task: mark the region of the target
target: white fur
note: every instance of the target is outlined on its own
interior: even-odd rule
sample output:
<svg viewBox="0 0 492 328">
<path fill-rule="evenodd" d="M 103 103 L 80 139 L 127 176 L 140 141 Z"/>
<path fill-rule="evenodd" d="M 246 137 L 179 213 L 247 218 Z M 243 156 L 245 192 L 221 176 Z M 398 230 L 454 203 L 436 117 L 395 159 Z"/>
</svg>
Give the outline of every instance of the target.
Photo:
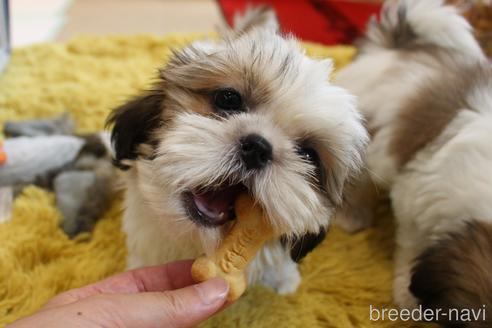
<svg viewBox="0 0 492 328">
<path fill-rule="evenodd" d="M 384 4 L 382 11 L 380 25 L 384 26 L 386 30 L 396 30 L 401 19 L 400 14 L 404 12 L 406 21 L 411 27 L 413 31 L 418 37 L 417 44 L 429 44 L 438 46 L 470 57 L 483 59 L 485 57 L 480 47 L 471 33 L 472 29 L 470 25 L 465 18 L 460 15 L 455 6 L 444 5 L 444 0 L 388 0 Z M 367 50 L 372 50 L 376 51 L 380 50 L 380 46 L 385 43 L 384 36 L 379 29 L 374 28 L 376 18 L 373 17 L 366 34 L 368 38 L 373 40 L 375 46 L 370 46 Z"/>
<path fill-rule="evenodd" d="M 414 259 L 427 247 L 447 233 L 459 230 L 470 219 L 492 222 L 492 100 L 490 85 L 492 77 L 488 77 L 487 83 L 478 84 L 468 95 L 467 103 L 472 107 L 467 110 L 462 110 L 448 125 L 438 138 L 421 150 L 401 169 L 396 168 L 396 162 L 388 146 L 391 136 L 396 133 L 395 118 L 412 96 L 419 93 L 421 86 L 444 70 L 454 69 L 424 50 L 411 57 L 402 57 L 403 50 L 369 46 L 370 51 L 358 57 L 356 61 L 338 75 L 337 83 L 358 96 L 364 116 L 368 119 L 369 128 L 376 131 L 367 151 L 368 167 L 377 183 L 389 189 L 397 224 L 394 288 L 394 301 L 402 307 L 413 308 L 417 303 L 408 290 Z M 442 5 L 441 0 L 403 0 L 398 3 L 386 4 L 385 10 L 391 12 L 390 19 L 393 26 L 397 25 L 396 16 L 399 6 L 407 7 L 408 20 L 422 42 L 438 46 L 457 62 L 465 63 L 481 62 L 484 57 L 465 20 L 457 14 L 454 8 Z"/>
<path fill-rule="evenodd" d="M 418 155 L 397 178 L 391 189 L 391 197 L 395 215 L 398 220 L 397 243 L 398 248 L 394 290 L 396 303 L 407 307 L 415 304 L 408 292 L 410 270 L 414 259 L 425 248 L 448 233 L 457 231 L 463 227 L 466 222 L 472 219 L 492 223 L 492 144 L 492 107 L 488 107 L 489 113 L 484 114 L 467 111 L 461 112 L 443 133 L 439 139 L 422 151 Z M 439 150 L 434 149 L 439 144 Z M 404 254 L 402 259 L 399 254 Z"/>
<path fill-rule="evenodd" d="M 401 3 L 408 9 L 408 19 L 410 24 L 417 35 L 419 35 L 423 42 L 440 46 L 456 52 L 461 52 L 468 56 L 478 58 L 484 58 L 483 52 L 473 36 L 470 24 L 457 12 L 456 7 L 444 5 L 444 0 L 406 0 Z"/>
<path fill-rule="evenodd" d="M 254 28 L 240 36 L 228 35 L 225 41 L 214 44 L 201 42 L 183 50 L 190 60 L 197 60 L 200 74 L 208 75 L 210 71 L 225 71 L 231 75 L 241 68 L 245 79 L 251 73 L 259 73 L 262 81 L 266 81 L 271 95 L 266 102 L 258 104 L 247 112 L 222 118 L 212 115 L 200 115 L 197 108 L 180 108 L 169 123 L 162 130 L 154 132 L 159 142 L 152 159 L 139 158 L 135 161 L 126 161 L 131 167 L 127 175 L 126 210 L 124 216 L 124 229 L 127 233 L 128 267 L 157 264 L 185 258 L 194 258 L 203 253 L 212 254 L 229 228 L 230 224 L 216 228 L 206 228 L 191 221 L 180 199 L 183 192 L 192 188 L 220 186 L 225 180 L 244 184 L 255 199 L 262 205 L 278 235 L 284 234 L 290 237 L 311 232 L 317 233 L 329 225 L 334 207 L 340 199 L 344 182 L 359 169 L 362 162 L 362 153 L 368 138 L 356 106 L 355 98 L 342 89 L 327 82 L 332 69 L 332 60 L 314 60 L 306 57 L 295 39 L 282 37 L 274 32 L 275 25 L 267 22 L 267 28 Z M 250 283 L 258 282 L 271 287 L 280 293 L 294 292 L 300 282 L 300 275 L 287 250 L 277 240 L 269 243 L 262 249 L 248 269 Z M 260 134 L 270 142 L 273 148 L 273 158 L 270 164 L 261 171 L 246 171 L 239 157 L 239 139 L 251 133 Z M 329 172 L 326 183 L 330 199 L 312 181 L 315 167 L 301 159 L 297 153 L 299 142 L 309 140 L 319 150 L 330 154 L 330 161 L 324 163 Z M 196 67 L 175 67 L 162 74 L 187 86 L 194 81 L 187 69 Z M 238 88 L 238 81 L 231 78 L 226 85 Z M 180 95 L 179 102 L 187 96 Z"/>
<path fill-rule="evenodd" d="M 249 7 L 246 11 L 242 16 L 238 11 L 234 16 L 234 25 L 235 29 L 239 30 L 243 30 L 248 27 L 251 23 L 255 21 L 259 15 L 264 15 L 262 19 L 263 20 L 263 24 L 262 28 L 267 30 L 276 31 L 280 28 L 274 11 L 268 9 L 263 7 Z"/>
</svg>

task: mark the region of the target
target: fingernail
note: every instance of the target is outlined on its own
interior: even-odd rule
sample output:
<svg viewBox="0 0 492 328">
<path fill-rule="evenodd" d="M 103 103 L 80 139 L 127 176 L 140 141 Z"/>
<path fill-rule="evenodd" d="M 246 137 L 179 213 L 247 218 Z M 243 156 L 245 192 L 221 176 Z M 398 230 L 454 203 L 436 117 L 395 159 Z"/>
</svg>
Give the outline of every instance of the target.
<svg viewBox="0 0 492 328">
<path fill-rule="evenodd" d="M 224 279 L 220 278 L 214 278 L 193 286 L 197 289 L 197 291 L 199 296 L 204 304 L 209 305 L 213 304 L 225 298 L 227 294 L 229 289 L 229 285 Z"/>
</svg>

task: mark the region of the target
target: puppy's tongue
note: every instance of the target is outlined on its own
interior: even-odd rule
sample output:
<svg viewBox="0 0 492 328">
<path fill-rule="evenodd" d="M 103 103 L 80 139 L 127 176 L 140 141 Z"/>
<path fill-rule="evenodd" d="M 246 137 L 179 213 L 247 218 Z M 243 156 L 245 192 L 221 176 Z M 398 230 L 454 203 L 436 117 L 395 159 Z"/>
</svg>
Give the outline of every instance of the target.
<svg viewBox="0 0 492 328">
<path fill-rule="evenodd" d="M 193 192 L 193 198 L 197 209 L 211 221 L 216 224 L 223 224 L 235 218 L 234 202 L 239 194 L 243 189 L 240 185 L 235 186 L 202 192 Z"/>
</svg>

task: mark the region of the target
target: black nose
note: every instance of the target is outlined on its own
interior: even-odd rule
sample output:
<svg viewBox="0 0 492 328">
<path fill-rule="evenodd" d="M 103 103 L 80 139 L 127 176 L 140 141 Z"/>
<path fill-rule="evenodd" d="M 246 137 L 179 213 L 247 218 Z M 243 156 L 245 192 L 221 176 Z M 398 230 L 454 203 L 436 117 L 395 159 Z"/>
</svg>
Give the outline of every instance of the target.
<svg viewBox="0 0 492 328">
<path fill-rule="evenodd" d="M 248 170 L 253 169 L 260 169 L 266 166 L 272 158 L 272 146 L 266 139 L 261 136 L 257 134 L 251 134 L 241 139 L 241 150 L 240 148 L 241 157 L 245 165 Z"/>
</svg>

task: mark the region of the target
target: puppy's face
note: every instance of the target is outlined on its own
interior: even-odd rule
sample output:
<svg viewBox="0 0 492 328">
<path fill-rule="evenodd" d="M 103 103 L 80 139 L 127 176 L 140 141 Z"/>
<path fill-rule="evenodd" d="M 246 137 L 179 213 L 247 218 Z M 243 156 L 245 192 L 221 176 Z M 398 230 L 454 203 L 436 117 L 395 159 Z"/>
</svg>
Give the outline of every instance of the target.
<svg viewBox="0 0 492 328">
<path fill-rule="evenodd" d="M 120 167 L 132 170 L 131 175 L 148 205 L 163 220 L 170 220 L 181 229 L 196 229 L 203 236 L 221 232 L 219 228 L 235 218 L 234 202 L 239 193 L 248 192 L 261 204 L 278 234 L 299 235 L 308 232 L 317 232 L 328 224 L 333 209 L 339 203 L 345 179 L 357 169 L 361 161 L 361 153 L 367 138 L 359 116 L 355 109 L 355 99 L 341 89 L 330 85 L 328 81 L 331 70 L 331 61 L 316 61 L 305 56 L 295 40 L 283 38 L 270 29 L 254 29 L 216 44 L 198 43 L 176 53 L 160 74 L 161 80 L 152 91 L 116 110 L 111 119 L 114 124 L 113 139 L 116 150 L 116 162 Z"/>
</svg>

